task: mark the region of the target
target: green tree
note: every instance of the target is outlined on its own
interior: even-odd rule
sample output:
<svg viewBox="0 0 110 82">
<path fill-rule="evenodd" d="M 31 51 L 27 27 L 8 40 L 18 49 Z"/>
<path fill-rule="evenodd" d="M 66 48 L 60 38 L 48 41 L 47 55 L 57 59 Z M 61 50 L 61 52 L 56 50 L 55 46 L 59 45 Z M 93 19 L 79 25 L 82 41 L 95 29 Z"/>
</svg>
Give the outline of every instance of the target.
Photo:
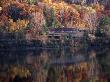
<svg viewBox="0 0 110 82">
<path fill-rule="evenodd" d="M 96 31 L 95 35 L 99 37 L 106 36 L 107 35 L 109 31 L 110 19 L 110 18 L 106 16 L 104 17 L 99 20 L 99 24 Z"/>
<path fill-rule="evenodd" d="M 26 1 L 30 4 L 35 4 L 38 0 L 28 0 Z"/>
<path fill-rule="evenodd" d="M 99 22 L 99 26 L 103 26 L 108 25 L 110 24 L 110 18 L 108 16 L 104 16 L 106 17 L 101 18 Z"/>
<path fill-rule="evenodd" d="M 53 8 L 49 9 L 46 7 L 45 6 L 43 11 L 46 21 L 46 26 L 48 29 L 52 27 L 59 27 L 57 20 L 56 21 L 55 10 Z"/>
</svg>

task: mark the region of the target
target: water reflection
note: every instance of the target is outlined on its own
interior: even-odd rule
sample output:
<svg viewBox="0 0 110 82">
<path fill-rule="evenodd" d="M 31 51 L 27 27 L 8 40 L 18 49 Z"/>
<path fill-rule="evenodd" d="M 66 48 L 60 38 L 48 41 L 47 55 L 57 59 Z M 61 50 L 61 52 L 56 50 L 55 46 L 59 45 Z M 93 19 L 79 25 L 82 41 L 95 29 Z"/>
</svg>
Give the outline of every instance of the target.
<svg viewBox="0 0 110 82">
<path fill-rule="evenodd" d="M 93 50 L 91 51 L 77 50 L 67 49 L 58 49 L 42 50 L 38 49 L 40 50 L 30 51 L 22 51 L 4 52 L 0 52 L 0 78 L 1 82 L 98 82 L 109 82 L 109 72 L 110 74 L 109 66 L 110 68 L 109 59 L 110 59 L 109 52 L 98 54 L 94 51 Z M 16 79 L 18 80 L 19 78 L 19 81 L 16 81 Z"/>
</svg>

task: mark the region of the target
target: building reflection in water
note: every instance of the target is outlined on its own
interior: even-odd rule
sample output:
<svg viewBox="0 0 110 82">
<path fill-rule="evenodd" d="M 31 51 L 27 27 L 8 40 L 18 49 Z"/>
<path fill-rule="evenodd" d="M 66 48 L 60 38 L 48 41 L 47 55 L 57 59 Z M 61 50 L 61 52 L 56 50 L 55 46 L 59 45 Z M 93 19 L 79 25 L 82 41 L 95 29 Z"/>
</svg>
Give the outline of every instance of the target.
<svg viewBox="0 0 110 82">
<path fill-rule="evenodd" d="M 100 75 L 102 71 L 101 65 L 99 64 L 99 60 L 97 58 L 96 52 L 94 51 L 85 52 L 83 51 L 78 51 L 74 52 L 70 50 L 67 50 L 63 49 L 61 50 L 39 50 L 35 51 L 21 52 L 0 52 L 0 78 L 2 82 L 10 82 L 10 78 L 12 79 L 20 72 L 16 72 L 14 75 L 9 73 L 8 70 L 9 72 L 10 67 L 14 66 L 18 67 L 27 68 L 31 73 L 32 81 L 29 82 L 89 82 L 89 81 L 93 82 L 97 82 L 97 81 L 101 82 L 105 82 L 106 79 L 100 78 Z M 23 82 L 25 82 L 24 80 Z"/>
</svg>

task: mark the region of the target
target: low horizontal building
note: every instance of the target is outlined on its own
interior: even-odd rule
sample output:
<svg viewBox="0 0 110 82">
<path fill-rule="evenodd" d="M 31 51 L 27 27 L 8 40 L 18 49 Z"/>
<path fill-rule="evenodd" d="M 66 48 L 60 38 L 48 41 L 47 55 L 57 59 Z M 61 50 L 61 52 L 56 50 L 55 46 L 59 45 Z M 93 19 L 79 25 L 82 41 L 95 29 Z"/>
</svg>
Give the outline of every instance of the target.
<svg viewBox="0 0 110 82">
<path fill-rule="evenodd" d="M 79 38 L 83 37 L 84 33 L 86 30 L 82 30 L 74 28 L 52 28 L 54 29 L 50 29 L 49 32 L 48 36 L 51 40 L 52 38 L 55 39 L 61 39 L 67 36 L 67 37 L 72 38 Z"/>
<path fill-rule="evenodd" d="M 88 4 L 93 4 L 98 2 L 98 0 L 65 0 L 66 2 L 78 4 L 76 3 L 82 3 L 85 4 L 83 3 Z"/>
</svg>

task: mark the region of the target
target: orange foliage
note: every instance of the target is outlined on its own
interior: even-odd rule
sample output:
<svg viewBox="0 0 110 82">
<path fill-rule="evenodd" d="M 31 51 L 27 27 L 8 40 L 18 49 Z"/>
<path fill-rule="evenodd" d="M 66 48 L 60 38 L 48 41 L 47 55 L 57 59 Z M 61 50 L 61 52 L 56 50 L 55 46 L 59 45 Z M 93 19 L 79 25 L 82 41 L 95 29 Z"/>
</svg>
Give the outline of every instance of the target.
<svg viewBox="0 0 110 82">
<path fill-rule="evenodd" d="M 63 21 L 66 27 L 80 27 L 78 28 L 90 27 L 94 26 L 91 21 L 94 21 L 91 19 L 95 19 L 90 16 L 93 16 L 91 15 L 96 13 L 98 19 L 99 18 L 104 14 L 105 15 L 106 15 L 110 16 L 109 12 L 110 12 L 109 10 L 105 11 L 104 10 L 104 6 L 103 6 L 99 4 L 94 4 L 90 6 L 84 6 L 73 4 L 68 4 L 63 1 L 64 0 L 59 1 L 51 0 L 43 0 L 40 2 L 37 3 L 39 4 L 33 5 L 28 4 L 25 2 L 19 2 L 15 0 L 4 0 L 0 1 L 2 2 L 2 7 L 3 9 L 0 14 L 0 26 L 5 25 L 4 22 L 6 19 L 9 23 L 10 24 L 15 27 L 18 28 L 20 25 L 17 26 L 16 27 L 17 21 L 16 23 L 12 22 L 10 23 L 10 16 L 8 16 L 7 12 L 9 5 L 15 4 L 13 5 L 15 5 L 19 8 L 23 9 L 23 13 L 22 11 L 21 15 L 26 15 L 28 14 L 33 15 L 33 13 L 35 13 L 37 14 L 33 16 L 35 17 L 34 19 L 36 23 L 37 23 L 35 27 L 39 27 L 38 28 L 43 26 L 42 23 L 43 25 L 45 20 L 44 18 L 42 12 L 43 12 L 43 8 L 46 7 L 49 9 L 53 9 L 55 12 L 55 16 L 56 20 L 60 25 L 61 23 L 61 19 L 63 18 L 64 20 Z M 21 25 L 21 28 L 22 27 L 27 26 L 23 24 L 24 26 Z M 31 19 L 29 19 L 27 20 L 32 22 Z M 28 21 L 26 20 L 18 20 L 21 21 Z M 41 16 L 38 14 L 40 14 L 43 16 L 39 17 L 37 16 Z M 97 19 L 93 20 L 96 21 L 96 20 Z M 50 17 L 49 15 L 48 18 Z M 63 13 L 63 17 L 62 15 Z M 26 23 L 27 25 L 27 22 Z"/>
</svg>

